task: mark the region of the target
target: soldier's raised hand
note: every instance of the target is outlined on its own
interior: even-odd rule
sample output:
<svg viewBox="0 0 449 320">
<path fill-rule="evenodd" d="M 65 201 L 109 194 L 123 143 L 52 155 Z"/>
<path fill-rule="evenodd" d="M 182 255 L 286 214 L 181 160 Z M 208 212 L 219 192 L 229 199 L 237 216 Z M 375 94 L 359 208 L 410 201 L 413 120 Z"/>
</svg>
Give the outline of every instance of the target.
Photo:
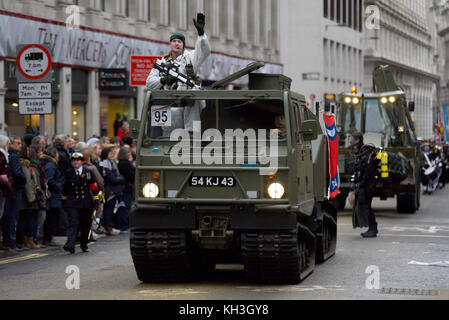
<svg viewBox="0 0 449 320">
<path fill-rule="evenodd" d="M 200 36 L 204 35 L 205 21 L 205 15 L 201 13 L 198 13 L 197 16 L 197 20 L 193 19 L 194 24 L 198 32 L 199 36 Z"/>
</svg>

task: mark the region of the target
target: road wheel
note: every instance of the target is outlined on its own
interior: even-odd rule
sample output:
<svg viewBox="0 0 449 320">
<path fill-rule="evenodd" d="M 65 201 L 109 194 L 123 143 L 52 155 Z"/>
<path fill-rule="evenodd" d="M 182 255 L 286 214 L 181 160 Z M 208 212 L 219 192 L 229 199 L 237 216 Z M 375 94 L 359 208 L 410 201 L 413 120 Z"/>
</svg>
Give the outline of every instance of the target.
<svg viewBox="0 0 449 320">
<path fill-rule="evenodd" d="M 191 272 L 190 263 L 186 248 L 186 232 L 179 230 L 172 231 L 168 230 L 153 230 L 142 229 L 130 231 L 130 245 L 131 253 L 136 272 L 139 280 L 145 283 L 166 282 L 182 282 L 191 280 Z"/>
<path fill-rule="evenodd" d="M 316 239 L 312 232 L 306 227 L 299 226 L 297 230 L 293 230 L 289 231 L 285 230 L 259 230 L 242 232 L 241 245 L 241 253 L 246 278 L 249 282 L 264 283 L 287 284 L 297 284 L 313 272 L 315 264 Z"/>
<path fill-rule="evenodd" d="M 416 212 L 417 206 L 417 197 L 415 192 L 411 192 L 409 193 L 403 193 L 397 194 L 397 212 L 400 213 L 409 214 L 413 214 Z"/>
</svg>

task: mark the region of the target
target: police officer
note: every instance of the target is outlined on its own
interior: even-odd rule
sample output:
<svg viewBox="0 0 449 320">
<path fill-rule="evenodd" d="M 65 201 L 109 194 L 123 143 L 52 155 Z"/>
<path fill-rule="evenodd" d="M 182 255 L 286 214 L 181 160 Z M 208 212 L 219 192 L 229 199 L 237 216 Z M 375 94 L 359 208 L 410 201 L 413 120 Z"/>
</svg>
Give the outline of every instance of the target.
<svg viewBox="0 0 449 320">
<path fill-rule="evenodd" d="M 211 52 L 210 44 L 205 33 L 205 17 L 203 13 L 198 13 L 197 20 L 193 19 L 194 24 L 198 32 L 198 37 L 194 51 L 185 51 L 186 42 L 185 37 L 182 33 L 174 33 L 170 38 L 170 52 L 161 59 L 161 63 L 174 62 L 180 65 L 179 72 L 184 74 L 190 77 L 200 85 L 200 79 L 196 76 L 201 66 L 209 56 Z M 146 81 L 147 89 L 154 90 L 166 89 L 179 90 L 187 90 L 187 86 L 177 81 L 177 79 L 171 75 L 165 76 L 161 76 L 159 70 L 153 68 Z M 182 118 L 184 125 L 184 129 L 193 132 L 193 121 L 200 121 L 200 114 L 205 105 L 204 101 L 197 101 L 193 107 L 184 107 Z"/>
<path fill-rule="evenodd" d="M 363 145 L 363 135 L 358 132 L 352 135 L 353 148 L 356 158 L 355 170 L 356 168 L 356 179 L 357 187 L 355 191 L 356 196 L 359 207 L 362 212 L 360 212 L 360 216 L 366 216 L 369 228 L 367 232 L 361 234 L 362 237 L 367 238 L 376 237 L 378 232 L 376 219 L 372 205 L 372 200 L 374 196 L 376 185 L 376 175 L 378 172 L 378 166 L 380 163 L 380 159 L 377 155 L 375 146 Z"/>
<path fill-rule="evenodd" d="M 65 176 L 65 181 L 62 198 L 64 207 L 68 215 L 69 222 L 68 237 L 67 241 L 63 248 L 72 254 L 75 253 L 75 244 L 78 231 L 80 231 L 80 246 L 83 252 L 88 252 L 88 239 L 89 231 L 91 227 L 93 210 L 98 207 L 99 201 L 98 193 L 99 189 L 93 173 L 88 169 L 82 166 L 84 159 L 83 155 L 79 153 L 74 153 L 71 158 L 73 168 L 67 169 Z"/>
</svg>

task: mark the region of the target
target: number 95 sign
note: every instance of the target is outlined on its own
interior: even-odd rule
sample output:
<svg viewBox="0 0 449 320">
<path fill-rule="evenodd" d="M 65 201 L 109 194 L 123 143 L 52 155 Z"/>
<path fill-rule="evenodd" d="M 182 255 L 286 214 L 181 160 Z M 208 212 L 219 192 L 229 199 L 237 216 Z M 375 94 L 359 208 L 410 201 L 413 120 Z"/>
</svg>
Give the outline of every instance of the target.
<svg viewBox="0 0 449 320">
<path fill-rule="evenodd" d="M 171 126 L 171 111 L 170 107 L 161 107 L 157 106 L 151 108 L 151 126 L 156 127 L 162 127 Z"/>
</svg>

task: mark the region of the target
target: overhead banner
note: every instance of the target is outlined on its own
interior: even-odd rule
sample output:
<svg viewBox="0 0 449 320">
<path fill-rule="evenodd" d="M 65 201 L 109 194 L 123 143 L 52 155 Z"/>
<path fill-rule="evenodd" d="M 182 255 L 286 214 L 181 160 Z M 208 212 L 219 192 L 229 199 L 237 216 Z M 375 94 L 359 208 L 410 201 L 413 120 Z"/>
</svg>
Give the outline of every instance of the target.
<svg viewBox="0 0 449 320">
<path fill-rule="evenodd" d="M 0 10 L 0 29 L 2 33 L 0 40 L 0 57 L 16 58 L 16 48 L 17 44 L 36 43 L 49 45 L 53 63 L 77 68 L 104 69 L 115 69 L 126 68 L 129 72 L 131 56 L 164 56 L 169 50 L 169 45 L 159 41 L 101 30 L 84 27 L 74 28 L 68 27 L 62 22 L 37 18 Z M 213 81 L 219 80 L 245 67 L 255 60 L 236 57 L 221 53 L 212 53 L 197 73 L 202 79 Z M 259 69 L 259 72 L 279 74 L 283 72 L 281 65 L 273 63 L 266 63 L 264 68 Z M 237 85 L 248 81 L 247 77 L 234 81 Z"/>
<path fill-rule="evenodd" d="M 335 120 L 335 115 L 329 115 L 323 114 L 323 118 L 325 125 L 329 143 L 329 168 L 330 178 L 329 195 L 329 199 L 333 199 L 337 197 L 339 192 L 339 183 L 338 160 L 338 137 L 336 125 Z"/>
</svg>

